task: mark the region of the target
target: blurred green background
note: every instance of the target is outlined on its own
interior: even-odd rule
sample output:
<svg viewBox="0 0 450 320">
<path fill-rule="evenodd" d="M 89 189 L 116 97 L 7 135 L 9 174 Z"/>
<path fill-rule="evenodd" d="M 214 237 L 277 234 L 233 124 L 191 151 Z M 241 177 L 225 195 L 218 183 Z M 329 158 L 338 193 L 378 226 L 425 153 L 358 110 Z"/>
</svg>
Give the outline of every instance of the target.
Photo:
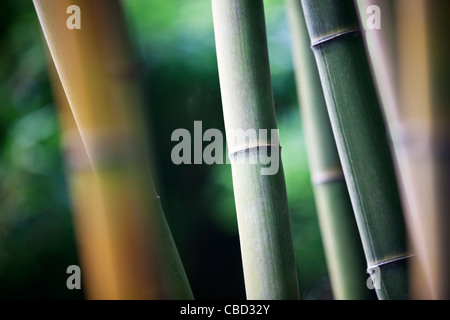
<svg viewBox="0 0 450 320">
<path fill-rule="evenodd" d="M 185 128 L 192 132 L 194 120 L 203 120 L 203 129 L 216 128 L 224 132 L 210 0 L 123 0 L 124 8 L 128 19 L 130 32 L 141 66 L 148 107 L 148 123 L 151 135 L 156 183 L 163 207 L 186 269 L 196 299 L 245 299 L 245 293 L 231 177 L 231 167 L 227 165 L 174 165 L 170 160 L 171 149 L 177 143 L 170 140 L 172 131 L 178 128 Z M 60 135 L 47 69 L 44 42 L 32 1 L 19 1 L 7 0 L 0 3 L 0 298 L 15 298 L 84 299 L 83 290 L 67 290 L 66 285 L 66 268 L 72 264 L 79 264 L 70 205 L 64 173 L 64 165 L 59 144 Z M 315 209 L 298 106 L 291 58 L 289 33 L 283 0 L 265 0 L 268 43 L 273 86 L 290 210 L 301 297 L 305 299 L 332 299 Z"/>
</svg>

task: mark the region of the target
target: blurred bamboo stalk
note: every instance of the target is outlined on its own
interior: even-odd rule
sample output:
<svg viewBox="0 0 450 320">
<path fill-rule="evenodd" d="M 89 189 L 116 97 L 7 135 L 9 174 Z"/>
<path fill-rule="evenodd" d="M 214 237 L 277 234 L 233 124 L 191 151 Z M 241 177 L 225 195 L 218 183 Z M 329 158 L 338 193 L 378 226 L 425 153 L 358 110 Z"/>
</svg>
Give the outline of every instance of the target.
<svg viewBox="0 0 450 320">
<path fill-rule="evenodd" d="M 428 86 L 430 94 L 431 118 L 431 124 L 428 149 L 433 163 L 432 176 L 434 194 L 429 195 L 433 205 L 427 208 L 434 211 L 436 232 L 427 230 L 427 237 L 434 237 L 435 241 L 429 241 L 437 247 L 428 247 L 429 251 L 436 252 L 436 262 L 432 261 L 432 266 L 436 268 L 436 291 L 438 299 L 450 299 L 450 236 L 449 232 L 450 224 L 450 201 L 449 197 L 450 187 L 450 91 L 448 87 L 450 83 L 450 63 L 448 59 L 450 55 L 450 46 L 448 40 L 450 36 L 450 21 L 448 16 L 450 12 L 450 2 L 443 0 L 425 1 L 425 23 L 427 34 L 428 61 L 429 65 L 427 81 L 429 80 Z M 402 95 L 402 100 L 411 89 L 403 86 Z M 407 68 L 412 66 L 403 66 L 402 74 L 407 78 Z M 400 59 L 406 55 L 405 51 L 401 51 Z M 403 45 L 407 48 L 411 44 L 407 42 Z M 418 193 L 423 197 L 422 189 Z M 417 95 L 420 91 L 412 91 Z M 413 103 L 418 104 L 417 99 Z"/>
<path fill-rule="evenodd" d="M 385 126 L 362 40 L 355 7 L 352 0 L 302 0 L 303 9 L 325 96 L 326 103 L 345 176 L 362 241 L 369 272 L 375 272 L 375 283 L 379 281 L 380 286 L 377 290 L 377 294 L 380 299 L 408 299 L 407 262 L 409 256 L 406 250 L 406 242 L 402 210 L 396 178 Z"/>
<path fill-rule="evenodd" d="M 450 189 L 450 170 L 448 153 L 450 137 L 449 91 L 447 87 L 450 79 L 449 46 L 443 39 L 449 39 L 450 25 L 447 15 L 450 8 L 449 1 L 398 0 L 394 2 L 390 0 L 358 0 L 362 22 L 363 12 L 368 5 L 380 6 L 383 17 L 381 30 L 366 30 L 365 34 L 368 51 L 371 57 L 374 71 L 393 138 L 398 161 L 399 172 L 404 186 L 404 195 L 403 200 L 407 209 L 408 226 L 411 235 L 410 240 L 412 246 L 418 254 L 417 263 L 413 265 L 411 277 L 414 297 L 422 299 L 450 299 L 450 279 L 447 273 L 450 266 L 450 251 L 447 230 L 450 225 L 448 213 L 450 208 L 447 194 Z"/>
<path fill-rule="evenodd" d="M 81 9 L 81 30 L 71 30 L 66 27 L 67 9 L 73 1 L 34 0 L 35 7 L 64 91 L 74 117 L 71 120 L 59 89 L 55 90 L 61 105 L 61 121 L 64 132 L 64 141 L 69 144 L 70 182 L 75 203 L 77 231 L 86 281 L 88 298 L 97 299 L 156 299 L 161 298 L 184 299 L 193 297 L 180 259 L 161 209 L 150 175 L 148 165 L 148 144 L 141 110 L 143 106 L 137 70 L 128 36 L 121 6 L 117 0 L 81 0 L 76 3 Z"/>
<path fill-rule="evenodd" d="M 326 255 L 329 274 L 335 299 L 342 300 L 358 300 L 374 298 L 374 293 L 367 288 L 366 283 L 367 275 L 363 250 L 340 161 L 329 118 L 317 68 L 311 48 L 300 0 L 286 0 L 286 7 L 290 24 L 291 36 L 298 96 L 300 101 L 300 107 L 307 146 L 307 150 L 320 226 Z"/>
<path fill-rule="evenodd" d="M 54 98 L 62 134 L 61 144 L 65 160 L 65 166 L 75 219 L 78 245 L 81 250 L 83 266 L 82 270 L 89 270 L 83 275 L 83 281 L 87 286 L 86 292 L 88 297 L 102 297 L 116 299 L 120 297 L 119 285 L 115 276 L 112 250 L 106 227 L 105 214 L 101 205 L 99 190 L 76 124 L 53 62 L 49 60 L 48 66 Z M 100 255 L 102 259 L 96 259 Z"/>
<path fill-rule="evenodd" d="M 271 130 L 277 128 L 270 75 L 263 4 L 262 0 L 236 0 L 232 1 L 212 0 L 212 6 L 215 36 L 222 100 L 229 155 L 232 166 L 233 184 L 238 222 L 247 299 L 298 299 L 299 295 L 284 174 L 282 169 L 278 138 L 274 137 Z M 270 131 L 267 139 L 251 137 L 242 145 L 232 145 L 233 133 L 239 130 L 260 132 L 259 128 Z M 269 151 L 279 162 L 279 169 L 274 175 L 261 175 L 267 164 Z M 239 164 L 242 159 L 247 164 Z"/>
</svg>

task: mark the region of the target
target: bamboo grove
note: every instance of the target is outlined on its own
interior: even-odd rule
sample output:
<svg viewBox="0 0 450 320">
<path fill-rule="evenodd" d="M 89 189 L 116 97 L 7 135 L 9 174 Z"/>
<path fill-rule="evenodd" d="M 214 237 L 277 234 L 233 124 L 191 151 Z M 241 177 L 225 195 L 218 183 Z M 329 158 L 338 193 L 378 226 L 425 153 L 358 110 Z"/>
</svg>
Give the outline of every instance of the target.
<svg viewBox="0 0 450 320">
<path fill-rule="evenodd" d="M 300 117 L 305 137 L 312 184 L 333 296 L 340 300 L 385 299 L 450 299 L 448 218 L 450 116 L 449 96 L 450 71 L 448 38 L 450 29 L 448 0 L 284 0 L 289 29 Z M 134 50 L 121 3 L 117 0 L 33 0 L 49 52 L 48 63 L 61 131 L 68 180 L 74 211 L 77 239 L 83 268 L 86 272 L 87 297 L 93 299 L 194 299 L 193 293 L 153 182 L 154 165 L 148 124 L 143 121 L 145 95 Z M 293 237 L 298 231 L 291 222 L 281 153 L 283 137 L 251 138 L 240 145 L 228 144 L 227 155 L 231 163 L 232 181 L 246 295 L 248 299 L 301 299 L 297 266 L 309 263 L 295 258 Z M 213 25 L 225 134 L 229 142 L 235 130 L 278 130 L 269 60 L 263 0 L 211 0 Z M 82 28 L 74 32 L 66 27 L 67 7 L 80 6 L 82 14 Z M 275 155 L 279 168 L 274 175 L 260 175 L 261 171 Z"/>
</svg>

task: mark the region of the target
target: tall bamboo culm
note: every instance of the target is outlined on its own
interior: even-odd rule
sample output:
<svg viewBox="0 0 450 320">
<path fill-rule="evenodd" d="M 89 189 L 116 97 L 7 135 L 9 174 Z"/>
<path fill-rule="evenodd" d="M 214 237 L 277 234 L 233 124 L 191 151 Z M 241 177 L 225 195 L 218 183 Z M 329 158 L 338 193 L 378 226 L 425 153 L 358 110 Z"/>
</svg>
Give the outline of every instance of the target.
<svg viewBox="0 0 450 320">
<path fill-rule="evenodd" d="M 294 65 L 303 127 L 307 145 L 307 150 L 320 226 L 334 298 L 340 300 L 352 300 L 373 299 L 376 295 L 366 287 L 366 281 L 367 277 L 364 254 L 353 211 L 340 162 L 329 118 L 317 68 L 311 48 L 300 0 L 286 0 L 286 5 L 290 26 Z"/>
<path fill-rule="evenodd" d="M 411 274 L 413 297 L 423 299 L 450 299 L 450 279 L 448 272 L 450 265 L 450 243 L 448 236 L 450 203 L 447 194 L 450 189 L 450 170 L 448 153 L 450 137 L 449 93 L 448 88 L 450 69 L 448 58 L 450 47 L 443 39 L 449 38 L 450 24 L 447 15 L 450 9 L 450 3 L 446 1 L 398 0 L 358 0 L 361 21 L 364 25 L 368 5 L 377 5 L 381 11 L 381 29 L 369 30 L 365 31 L 365 39 L 385 111 L 394 143 L 400 176 L 404 186 L 403 201 L 407 209 L 407 218 L 411 244 L 417 255 Z"/>
<path fill-rule="evenodd" d="M 352 0 L 301 0 L 312 46 L 319 72 L 331 123 L 362 242 L 366 258 L 368 270 L 373 276 L 374 284 L 379 299 L 405 299 L 409 297 L 407 270 L 407 261 L 410 256 L 406 248 L 406 238 L 401 203 L 386 128 L 368 63 L 360 30 L 355 6 Z"/>
<path fill-rule="evenodd" d="M 213 19 L 224 117 L 229 155 L 232 165 L 233 184 L 237 214 L 247 299 L 298 299 L 299 295 L 284 174 L 282 168 L 278 139 L 271 135 L 271 129 L 277 129 L 269 65 L 263 4 L 262 0 L 236 0 L 232 1 L 212 0 Z M 251 130 L 268 129 L 268 139 L 249 135 L 247 140 L 240 145 L 232 143 L 233 135 L 238 129 Z M 279 160 L 279 170 L 273 175 L 263 175 L 262 171 L 266 169 L 269 158 L 269 152 Z M 244 160 L 247 164 L 238 164 Z"/>
<path fill-rule="evenodd" d="M 120 3 L 115 0 L 80 0 L 75 3 L 81 10 L 81 29 L 67 29 L 66 22 L 69 16 L 67 9 L 74 2 L 63 0 L 59 1 L 35 0 L 34 4 L 53 60 L 75 121 L 79 136 L 75 132 L 74 124 L 63 115 L 63 128 L 67 129 L 65 136 L 74 153 L 69 171 L 75 204 L 77 232 L 82 261 L 82 267 L 88 298 L 99 299 L 158 299 L 162 298 L 183 299 L 192 298 L 192 293 L 177 251 L 164 217 L 149 173 L 148 162 L 148 145 L 141 112 L 143 106 L 138 77 Z"/>
</svg>

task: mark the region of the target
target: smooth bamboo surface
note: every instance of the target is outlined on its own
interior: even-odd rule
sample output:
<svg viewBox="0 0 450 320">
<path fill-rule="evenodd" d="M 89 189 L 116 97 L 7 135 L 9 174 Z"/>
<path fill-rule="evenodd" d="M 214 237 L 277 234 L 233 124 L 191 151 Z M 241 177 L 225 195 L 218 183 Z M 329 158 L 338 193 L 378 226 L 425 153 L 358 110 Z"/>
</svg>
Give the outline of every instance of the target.
<svg viewBox="0 0 450 320">
<path fill-rule="evenodd" d="M 361 237 L 369 272 L 373 273 L 379 270 L 380 274 L 374 274 L 381 287 L 376 290 L 379 299 L 407 299 L 409 295 L 407 272 L 407 261 L 410 256 L 406 248 L 406 239 L 402 208 L 386 128 L 366 55 L 354 4 L 352 0 L 302 0 L 305 17 L 325 96 L 326 103 L 351 199 Z"/>
<path fill-rule="evenodd" d="M 233 184 L 237 214 L 247 299 L 298 299 L 299 295 L 285 182 L 281 161 L 279 141 L 271 134 L 271 129 L 277 129 L 270 75 L 263 4 L 262 0 L 238 0 L 232 1 L 212 0 L 213 18 L 222 100 L 227 141 L 232 168 Z M 268 139 L 263 139 L 259 136 L 248 139 L 241 145 L 232 144 L 233 132 L 238 129 L 249 130 L 268 129 Z M 279 169 L 274 175 L 263 175 L 262 170 L 268 166 L 264 164 L 268 159 L 268 150 L 272 155 L 278 154 Z M 246 163 L 238 164 L 244 159 Z"/>
<path fill-rule="evenodd" d="M 367 288 L 366 283 L 367 277 L 364 254 L 351 203 L 326 107 L 325 99 L 313 53 L 311 49 L 300 0 L 286 0 L 286 7 L 290 23 L 292 49 L 302 122 L 304 131 L 315 199 L 321 231 L 334 298 L 340 300 L 354 300 L 371 299 L 375 297 L 374 293 Z"/>
</svg>

